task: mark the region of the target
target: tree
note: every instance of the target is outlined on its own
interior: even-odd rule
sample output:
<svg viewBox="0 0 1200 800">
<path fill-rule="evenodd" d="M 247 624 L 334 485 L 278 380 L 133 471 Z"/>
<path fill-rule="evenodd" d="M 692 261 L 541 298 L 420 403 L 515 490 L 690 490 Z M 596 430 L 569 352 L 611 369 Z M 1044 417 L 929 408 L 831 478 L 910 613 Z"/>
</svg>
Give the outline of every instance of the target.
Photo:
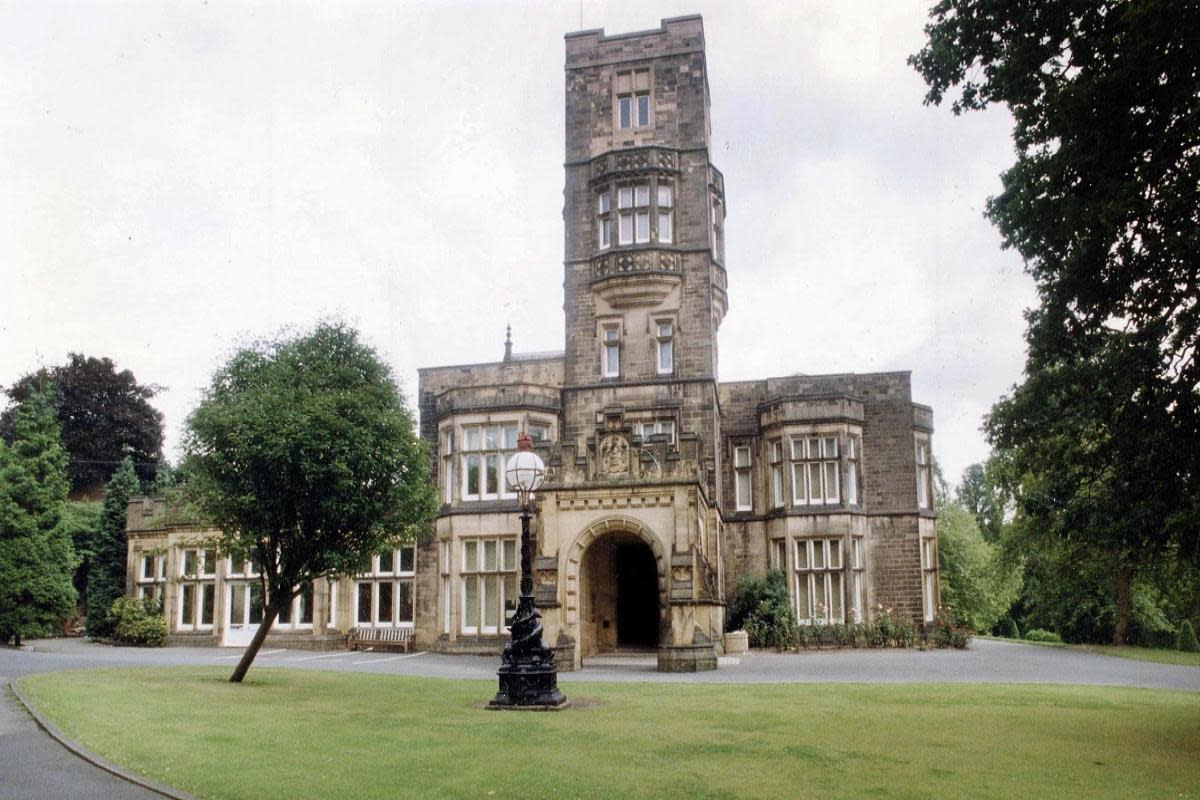
<svg viewBox="0 0 1200 800">
<path fill-rule="evenodd" d="M 198 408 L 188 417 L 184 441 L 186 492 L 195 509 L 222 531 L 218 549 L 250 558 L 259 566 L 265 604 L 261 626 L 229 680 L 240 683 L 281 609 L 320 577 L 359 573 L 375 552 L 427 533 L 436 505 L 426 446 L 416 435 L 414 419 L 387 367 L 353 330 L 339 323 L 322 323 L 306 336 L 259 343 L 238 351 L 214 376 Z"/>
<path fill-rule="evenodd" d="M 1016 163 L 1003 174 L 1003 192 L 988 201 L 987 214 L 1000 230 L 1004 245 L 1018 250 L 1037 286 L 1040 305 L 1028 313 L 1026 379 L 993 409 L 987 424 L 989 438 L 1005 458 L 1012 456 L 1015 491 L 1030 535 L 1057 538 L 1064 557 L 1108 568 L 1115 600 L 1114 642 L 1122 643 L 1130 627 L 1137 576 L 1163 559 L 1200 560 L 1200 301 L 1200 233 L 1195 210 L 1200 207 L 1200 47 L 1200 3 L 1163 0 L 1053 0 L 1032 4 L 1006 0 L 942 0 L 932 9 L 927 45 L 909 60 L 929 86 L 925 102 L 938 104 L 953 90 L 955 113 L 1006 103 L 1015 120 Z"/>
<path fill-rule="evenodd" d="M 12 419 L 13 441 L 10 446 L 0 440 L 0 642 L 14 640 L 18 646 L 23 638 L 50 633 L 73 611 L 77 596 L 71 582 L 75 561 L 70 537 L 61 524 L 67 495 L 66 456 L 59 441 L 59 429 L 47 397 L 35 396 L 18 408 Z"/>
<path fill-rule="evenodd" d="M 68 501 L 64 510 L 62 525 L 64 531 L 71 539 L 77 562 L 73 580 L 73 584 L 80 599 L 86 600 L 87 582 L 96 544 L 101 532 L 102 503 L 97 501 Z"/>
<path fill-rule="evenodd" d="M 127 556 L 126 518 L 129 501 L 140 489 L 132 460 L 126 456 L 106 486 L 98 533 L 93 546 L 87 584 L 87 631 L 91 637 L 107 637 L 112 635 L 114 626 L 109 614 L 113 602 L 124 595 L 126 586 Z"/>
<path fill-rule="evenodd" d="M 162 459 L 163 432 L 162 415 L 149 404 L 158 388 L 139 384 L 130 370 L 117 371 L 113 360 L 70 353 L 66 364 L 38 370 L 23 376 L 5 392 L 17 407 L 40 391 L 50 390 L 61 427 L 63 444 L 70 458 L 68 470 L 73 492 L 86 492 L 106 483 L 122 460 L 130 456 L 140 477 L 146 481 L 154 480 L 155 464 Z M 0 434 L 11 442 L 14 407 L 0 414 Z"/>
<path fill-rule="evenodd" d="M 996 457 L 992 456 L 987 462 L 968 465 L 962 475 L 962 480 L 955 493 L 957 502 L 974 516 L 982 535 L 990 544 L 997 545 L 1001 537 L 1008 505 L 1008 499 L 996 476 Z"/>
<path fill-rule="evenodd" d="M 938 507 L 938 535 L 939 575 L 942 603 L 953 610 L 955 618 L 961 618 L 975 631 L 989 631 L 1017 598 L 1021 584 L 1020 569 L 1006 562 L 1001 552 L 984 539 L 973 514 L 956 502 L 945 502 Z"/>
</svg>

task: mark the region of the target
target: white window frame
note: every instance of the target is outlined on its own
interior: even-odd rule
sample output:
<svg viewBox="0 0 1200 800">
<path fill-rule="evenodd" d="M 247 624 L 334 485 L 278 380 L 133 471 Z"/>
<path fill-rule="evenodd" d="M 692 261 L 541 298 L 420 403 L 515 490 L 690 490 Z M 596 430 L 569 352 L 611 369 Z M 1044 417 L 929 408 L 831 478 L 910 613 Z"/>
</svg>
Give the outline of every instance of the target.
<svg viewBox="0 0 1200 800">
<path fill-rule="evenodd" d="M 517 494 L 508 487 L 504 472 L 504 466 L 508 458 L 515 451 L 520 429 L 519 423 L 513 419 L 480 423 L 464 424 L 460 426 L 460 440 L 459 461 L 461 469 L 461 493 L 463 502 L 514 498 Z M 494 459 L 496 472 L 496 492 L 489 491 L 487 479 L 489 459 Z M 478 481 L 477 492 L 470 492 L 471 480 L 473 470 Z M 473 432 L 476 436 L 477 447 L 471 445 Z M 492 438 L 489 446 L 489 431 Z"/>
<path fill-rule="evenodd" d="M 338 595 L 338 581 L 326 577 L 327 592 L 326 595 L 326 627 L 331 628 L 336 626 L 337 607 Z"/>
<path fill-rule="evenodd" d="M 609 323 L 601 326 L 601 372 L 603 378 L 620 378 L 621 346 L 621 329 L 619 324 Z M 615 360 L 615 366 L 611 363 Z"/>
<path fill-rule="evenodd" d="M 659 243 L 670 244 L 674 241 L 674 227 L 673 223 L 674 213 L 674 188 L 672 184 L 664 182 L 660 183 L 656 181 L 655 204 L 655 215 L 656 219 L 655 236 Z"/>
<path fill-rule="evenodd" d="M 462 539 L 461 546 L 462 561 L 459 576 L 461 611 L 460 630 L 463 635 L 498 635 L 509 631 L 509 621 L 515 613 L 519 596 L 519 545 L 516 536 L 490 536 L 486 537 Z M 499 618 L 487 619 L 487 578 L 494 578 L 497 593 L 496 606 Z M 468 608 L 467 591 L 469 582 L 474 584 L 476 591 L 475 607 L 478 625 L 468 625 Z M 486 555 L 486 548 L 490 543 L 494 548 L 494 563 L 489 567 Z M 467 556 L 473 549 L 474 555 L 473 563 Z"/>
<path fill-rule="evenodd" d="M 753 507 L 752 448 L 748 443 L 744 445 L 735 445 L 733 455 L 735 507 L 735 511 L 751 511 Z"/>
<path fill-rule="evenodd" d="M 845 450 L 846 472 L 845 490 L 847 505 L 856 506 L 860 504 L 859 491 L 859 483 L 861 479 L 861 439 L 857 436 L 851 435 L 846 438 Z"/>
<path fill-rule="evenodd" d="M 840 537 L 795 539 L 793 588 L 796 617 L 801 624 L 838 623 L 845 621 L 845 555 Z M 818 599 L 819 593 L 826 600 L 824 615 L 818 612 Z M 833 555 L 838 555 L 835 567 Z"/>
<path fill-rule="evenodd" d="M 656 372 L 660 375 L 669 375 L 675 371 L 674 336 L 674 321 L 670 319 L 659 319 L 653 321 L 655 329 Z"/>
<path fill-rule="evenodd" d="M 794 435 L 790 439 L 792 474 L 793 505 L 836 505 L 841 502 L 839 481 L 840 467 L 838 439 L 837 434 L 821 433 Z M 814 498 L 814 482 L 817 486 Z"/>
<path fill-rule="evenodd" d="M 454 460 L 455 452 L 454 443 L 455 437 L 453 425 L 441 430 L 442 457 L 441 461 L 442 471 L 442 502 L 448 504 L 453 502 L 454 470 Z"/>
<path fill-rule="evenodd" d="M 162 554 L 142 552 L 139 557 L 136 583 L 138 599 L 163 602 L 165 597 L 165 558 Z"/>
<path fill-rule="evenodd" d="M 932 537 L 923 537 L 921 543 L 922 589 L 923 613 L 925 622 L 932 622 L 935 618 L 937 610 L 937 580 L 938 568 L 936 539 Z"/>
<path fill-rule="evenodd" d="M 415 624 L 417 599 L 416 594 L 416 545 L 408 542 L 390 551 L 390 564 L 382 560 L 385 554 L 374 555 L 371 560 L 371 569 L 355 578 L 353 618 L 356 627 L 387 628 L 412 628 Z M 384 584 L 390 586 L 389 619 L 381 621 L 379 612 L 383 593 L 381 588 Z M 406 620 L 400 619 L 402 585 L 408 585 L 411 618 Z M 362 612 L 362 586 L 369 584 L 370 601 L 369 618 L 364 620 Z M 410 568 L 405 569 L 403 564 L 404 552 L 412 554 Z"/>
<path fill-rule="evenodd" d="M 914 440 L 916 468 L 917 500 L 919 510 L 927 510 L 932 509 L 934 504 L 933 489 L 932 461 L 929 437 L 924 435 L 915 435 Z"/>
<path fill-rule="evenodd" d="M 612 199 L 611 193 L 607 188 L 597 196 L 597 243 L 598 249 L 603 250 L 609 249 L 613 243 L 613 230 Z"/>
<path fill-rule="evenodd" d="M 866 617 L 865 576 L 865 555 L 863 538 L 859 536 L 851 537 L 850 559 L 851 580 L 849 609 L 854 621 L 860 623 L 865 622 Z"/>
<path fill-rule="evenodd" d="M 309 630 L 313 628 L 316 616 L 315 609 L 315 588 L 310 586 L 308 594 L 301 592 L 292 598 L 285 619 L 277 616 L 274 626 L 282 630 Z M 308 612 L 309 618 L 307 622 L 301 620 L 306 609 Z"/>
<path fill-rule="evenodd" d="M 178 575 L 178 591 L 176 597 L 176 631 L 201 631 L 213 629 L 216 617 L 216 575 L 217 557 L 214 549 L 199 547 L 187 547 L 179 550 Z M 207 591 L 211 594 L 209 621 L 204 623 L 204 597 Z M 189 620 L 185 618 L 185 597 L 190 594 L 192 606 Z M 195 560 L 195 572 L 188 570 L 189 553 Z"/>
<path fill-rule="evenodd" d="M 769 441 L 770 454 L 771 496 L 772 508 L 781 508 L 785 503 L 785 489 L 783 472 L 785 464 L 783 442 L 782 438 Z"/>
<path fill-rule="evenodd" d="M 675 421 L 672 419 L 658 419 L 654 420 L 646 420 L 634 423 L 636 432 L 641 436 L 643 443 L 648 442 L 651 436 L 665 434 L 669 436 L 671 445 L 675 445 Z"/>
<path fill-rule="evenodd" d="M 787 574 L 787 542 L 786 538 L 772 540 L 772 554 L 773 568 L 781 571 Z"/>
<path fill-rule="evenodd" d="M 616 101 L 614 105 L 615 115 L 615 127 L 619 130 L 633 130 L 649 127 L 651 123 L 652 111 L 650 99 L 651 93 L 650 69 L 639 69 L 620 72 L 615 75 L 614 92 Z"/>
</svg>

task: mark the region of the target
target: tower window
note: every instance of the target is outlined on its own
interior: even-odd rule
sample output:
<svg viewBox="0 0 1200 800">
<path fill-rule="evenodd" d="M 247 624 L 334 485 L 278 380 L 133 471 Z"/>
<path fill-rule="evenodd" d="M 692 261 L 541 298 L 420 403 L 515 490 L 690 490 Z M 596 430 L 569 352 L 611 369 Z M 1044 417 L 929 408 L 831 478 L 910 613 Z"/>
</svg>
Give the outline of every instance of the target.
<svg viewBox="0 0 1200 800">
<path fill-rule="evenodd" d="M 607 378 L 620 376 L 620 332 L 618 326 L 604 326 L 602 333 L 603 340 L 602 355 L 602 375 Z"/>
<path fill-rule="evenodd" d="M 650 242 L 650 213 L 649 204 L 650 192 L 648 184 L 618 187 L 619 245 Z"/>
<path fill-rule="evenodd" d="M 650 70 L 638 70 L 632 72 L 618 73 L 616 77 L 616 85 L 618 128 L 627 129 L 644 127 L 650 125 Z"/>
<path fill-rule="evenodd" d="M 612 241 L 611 195 L 606 191 L 598 196 L 597 205 L 598 229 L 598 248 L 603 249 L 610 248 Z"/>
<path fill-rule="evenodd" d="M 669 320 L 661 320 L 656 323 L 656 331 L 657 373 L 662 374 L 671 374 L 674 368 L 673 347 L 673 322 Z"/>
<path fill-rule="evenodd" d="M 671 243 L 673 239 L 673 194 L 671 186 L 659 184 L 657 188 L 657 231 L 658 241 L 664 243 Z"/>
</svg>

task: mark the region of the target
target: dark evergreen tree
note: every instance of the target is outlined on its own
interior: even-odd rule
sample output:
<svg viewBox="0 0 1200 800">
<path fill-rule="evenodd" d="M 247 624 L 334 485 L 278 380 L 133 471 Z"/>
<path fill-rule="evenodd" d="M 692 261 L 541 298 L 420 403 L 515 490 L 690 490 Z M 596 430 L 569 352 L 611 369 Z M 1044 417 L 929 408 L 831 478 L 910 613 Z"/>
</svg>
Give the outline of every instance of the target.
<svg viewBox="0 0 1200 800">
<path fill-rule="evenodd" d="M 112 635 L 112 624 L 109 618 L 109 611 L 113 602 L 125 593 L 127 555 L 126 514 L 129 501 L 139 490 L 139 482 L 131 459 L 126 457 L 107 484 L 101 513 L 100 528 L 94 545 L 87 583 L 87 631 L 91 637 L 107 637 Z"/>
<path fill-rule="evenodd" d="M 35 396 L 15 410 L 12 419 L 13 440 L 11 446 L 0 441 L 0 641 L 20 643 L 23 638 L 52 634 L 74 610 L 77 595 L 71 583 L 75 562 L 71 539 L 61 523 L 68 490 L 66 471 L 67 458 L 59 440 L 59 428 L 47 397 Z"/>
<path fill-rule="evenodd" d="M 123 458 L 131 458 L 141 479 L 148 482 L 154 480 L 155 466 L 162 458 L 163 429 L 161 413 L 149 405 L 158 388 L 139 384 L 130 370 L 118 371 L 112 360 L 71 353 L 66 364 L 42 369 L 24 376 L 5 391 L 17 407 L 37 392 L 50 391 L 62 430 L 62 441 L 70 459 L 68 470 L 73 492 L 88 492 L 103 486 L 109 479 Z M 0 414 L 0 435 L 11 441 L 14 408 Z"/>
</svg>

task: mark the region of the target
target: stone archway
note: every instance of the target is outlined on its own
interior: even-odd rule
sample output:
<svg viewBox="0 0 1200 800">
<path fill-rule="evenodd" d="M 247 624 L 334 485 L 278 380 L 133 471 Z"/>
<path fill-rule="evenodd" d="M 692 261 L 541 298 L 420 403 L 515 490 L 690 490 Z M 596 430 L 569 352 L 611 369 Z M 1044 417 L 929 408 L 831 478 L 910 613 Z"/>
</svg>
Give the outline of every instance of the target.
<svg viewBox="0 0 1200 800">
<path fill-rule="evenodd" d="M 664 548 L 656 534 L 639 521 L 630 517 L 613 516 L 592 523 L 579 534 L 568 552 L 565 577 L 567 622 L 575 631 L 581 657 L 618 647 L 653 648 L 659 646 L 665 617 L 668 569 Z"/>
</svg>

